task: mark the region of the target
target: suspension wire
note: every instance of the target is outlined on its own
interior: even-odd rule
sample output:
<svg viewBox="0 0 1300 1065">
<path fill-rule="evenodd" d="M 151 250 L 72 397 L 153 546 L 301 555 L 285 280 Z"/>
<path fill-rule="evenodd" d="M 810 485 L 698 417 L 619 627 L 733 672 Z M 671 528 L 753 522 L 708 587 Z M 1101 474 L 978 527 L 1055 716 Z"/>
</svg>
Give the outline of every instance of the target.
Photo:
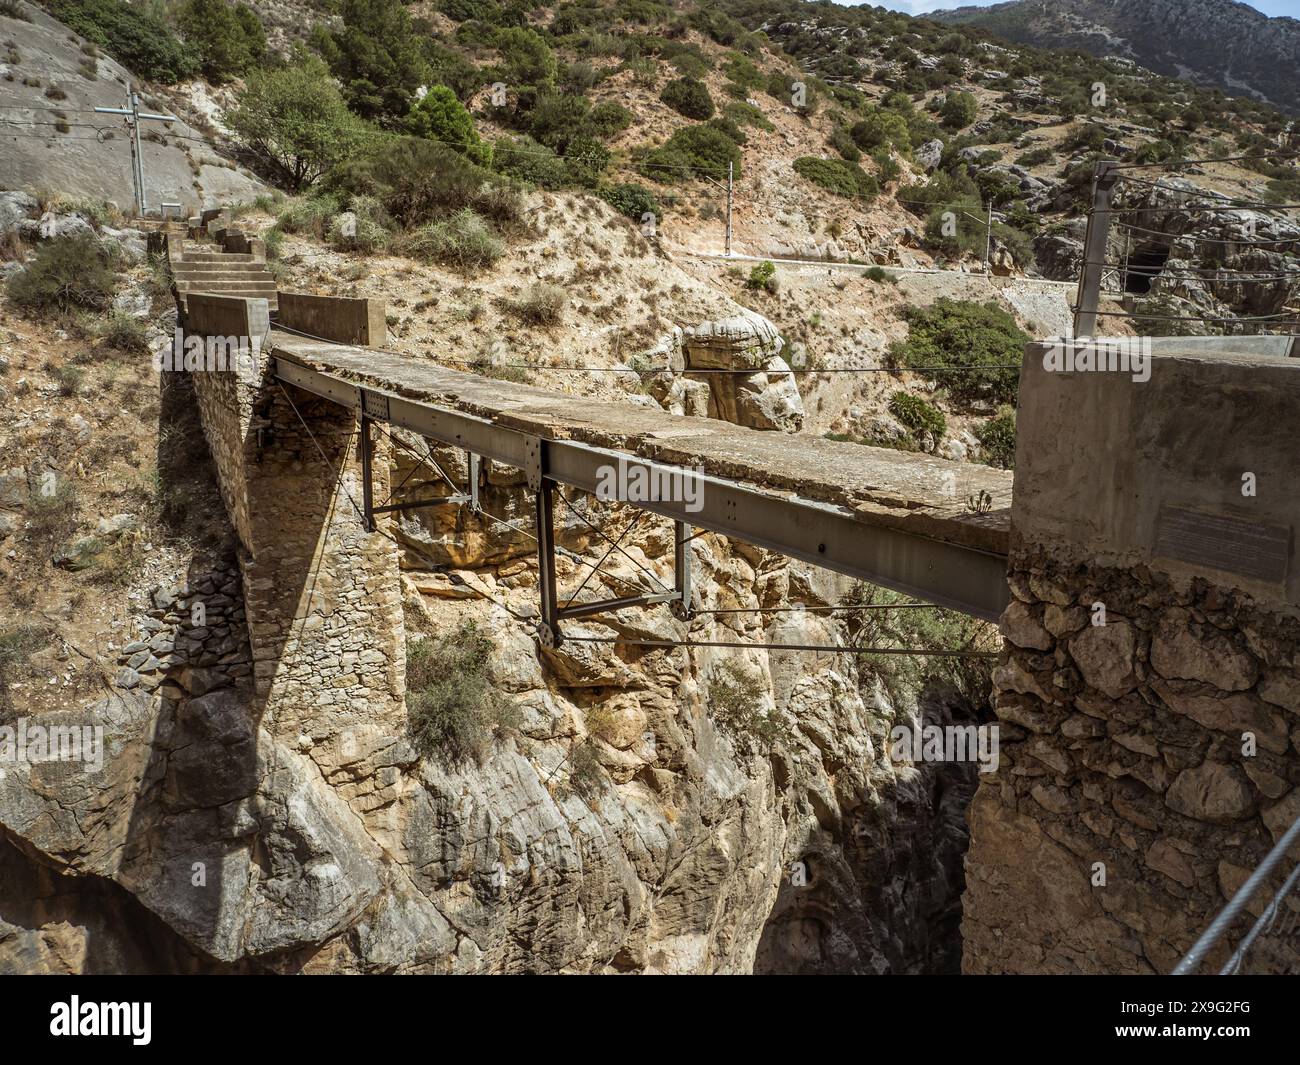
<svg viewBox="0 0 1300 1065">
<path fill-rule="evenodd" d="M 1210 203 L 1217 205 L 1229 206 L 1236 202 L 1241 202 L 1240 198 L 1195 187 L 1187 189 L 1141 178 L 1125 176 L 1121 175 L 1117 180 L 1124 183 L 1159 189 L 1185 195 L 1204 197 Z M 1270 205 L 1279 209 L 1293 209 L 1300 208 L 1300 204 L 1279 203 Z"/>
<path fill-rule="evenodd" d="M 640 510 L 625 527 L 619 535 L 618 540 L 610 544 L 605 553 L 590 569 L 577 588 L 570 596 L 564 606 L 566 609 L 571 606 L 588 582 L 598 571 L 608 557 L 616 550 L 622 551 L 620 545 L 622 541 L 640 522 L 647 512 Z M 590 565 L 588 562 L 583 565 Z"/>
<path fill-rule="evenodd" d="M 1112 312 L 1096 311 L 1097 316 L 1128 318 L 1139 320 L 1168 321 L 1183 321 L 1190 320 L 1214 323 L 1220 323 L 1290 320 L 1295 317 L 1292 313 L 1279 313 L 1274 315 L 1237 317 L 1211 317 L 1200 315 L 1160 315 L 1130 314 L 1126 312 Z"/>
<path fill-rule="evenodd" d="M 1119 270 L 1144 276 L 1155 276 L 1182 278 L 1194 280 L 1258 282 L 1286 279 L 1292 277 L 1300 277 L 1300 270 L 1274 274 L 1258 274 L 1249 270 L 1230 270 L 1225 267 L 1204 267 L 1192 269 L 1216 272 L 1219 276 L 1206 277 L 1203 273 L 1196 273 L 1180 271 L 1171 271 L 1164 267 L 1135 265 L 1132 261 L 1127 262 L 1107 261 L 1087 261 L 1082 265 L 1097 266 L 1107 269 Z"/>
<path fill-rule="evenodd" d="M 628 527 L 619 537 L 618 541 L 614 541 L 576 508 L 564 495 L 562 491 L 557 491 L 558 497 L 568 511 L 576 516 L 603 540 L 611 545 L 611 550 L 617 549 L 621 554 L 665 593 L 669 590 L 655 575 L 630 556 L 619 545 L 632 526 Z M 578 590 L 574 592 L 566 606 L 571 604 L 586 583 L 585 579 Z M 603 563 L 609 552 L 597 564 L 596 570 Z M 637 521 L 648 512 L 640 510 Z M 595 569 L 588 577 L 595 574 Z"/>
<path fill-rule="evenodd" d="M 911 602 L 894 604 L 847 604 L 816 606 L 761 607 L 747 608 L 701 609 L 691 611 L 695 615 L 732 615 L 736 614 L 819 613 L 858 612 L 921 609 L 943 610 L 948 608 L 928 603 Z"/>
<path fill-rule="evenodd" d="M 285 388 L 283 383 L 277 379 L 276 383 L 288 403 L 311 440 L 322 462 L 328 469 L 332 468 L 317 440 L 315 435 L 307 424 Z M 358 506 L 344 484 L 340 481 L 339 487 L 344 493 L 358 515 L 364 523 L 365 517 L 363 510 Z"/>
<path fill-rule="evenodd" d="M 1227 962 L 1220 971 L 1218 975 L 1237 975 L 1248 951 L 1259 935 L 1273 928 L 1281 911 L 1281 905 L 1300 880 L 1300 864 L 1298 864 L 1271 900 Z"/>
<path fill-rule="evenodd" d="M 684 647 L 750 649 L 769 651 L 785 650 L 792 651 L 820 651 L 860 655 L 869 654 L 961 658 L 995 659 L 1002 653 L 964 650 L 938 650 L 922 648 L 892 648 L 802 644 L 729 641 L 647 640 L 630 640 L 619 637 L 602 637 L 572 636 L 566 634 L 563 638 L 565 642 L 576 642 L 635 647 L 666 648 Z"/>
<path fill-rule="evenodd" d="M 870 373 L 979 373 L 1021 369 L 1021 363 L 988 365 L 973 367 L 936 366 L 904 367 L 848 367 L 817 369 L 792 367 L 784 371 L 769 371 L 798 374 Z M 552 372 L 627 373 L 638 374 L 664 372 L 653 368 L 644 370 L 628 367 L 549 366 L 532 363 L 501 363 L 500 368 L 521 369 Z M 272 329 L 284 331 L 309 339 L 336 346 L 349 346 L 296 328 L 272 322 Z M 688 369 L 680 372 L 692 374 L 738 374 L 751 375 L 767 371 L 748 369 L 718 369 L 702 368 L 695 370 Z M 367 347 L 366 351 L 392 355 L 402 358 L 413 358 L 412 353 L 387 348 Z M 450 359 L 468 367 L 474 364 L 462 356 L 450 355 Z M 449 370 L 444 364 L 435 362 L 436 366 Z"/>
<path fill-rule="evenodd" d="M 1295 842 L 1300 839 L 1300 819 L 1297 819 L 1282 836 L 1173 970 L 1172 975 L 1189 975 L 1195 972 L 1204 957 L 1224 933 L 1279 864 Z"/>
</svg>

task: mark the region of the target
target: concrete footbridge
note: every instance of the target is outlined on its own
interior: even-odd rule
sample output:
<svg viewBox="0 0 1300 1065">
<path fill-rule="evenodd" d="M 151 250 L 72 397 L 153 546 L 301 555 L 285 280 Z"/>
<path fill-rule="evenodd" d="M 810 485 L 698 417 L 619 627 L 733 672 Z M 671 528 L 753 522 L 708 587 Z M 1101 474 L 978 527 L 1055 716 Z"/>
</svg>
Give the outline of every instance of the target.
<svg viewBox="0 0 1300 1065">
<path fill-rule="evenodd" d="M 977 616 L 995 620 L 1006 604 L 1005 564 L 1012 479 L 1010 473 L 926 456 L 816 438 L 764 432 L 712 419 L 686 417 L 567 395 L 448 369 L 426 359 L 312 339 L 273 328 L 269 343 L 273 377 L 357 412 L 365 437 L 370 420 L 398 426 L 486 459 L 525 470 L 543 516 L 551 509 L 546 497 L 556 483 L 607 496 L 678 522 L 685 538 L 706 529 Z"/>
</svg>

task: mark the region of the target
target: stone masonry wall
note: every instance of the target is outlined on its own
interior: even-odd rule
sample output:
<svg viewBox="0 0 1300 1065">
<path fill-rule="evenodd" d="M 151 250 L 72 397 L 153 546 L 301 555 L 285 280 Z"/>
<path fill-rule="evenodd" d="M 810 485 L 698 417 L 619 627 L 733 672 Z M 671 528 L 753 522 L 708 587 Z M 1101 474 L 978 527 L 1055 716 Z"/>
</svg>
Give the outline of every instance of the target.
<svg viewBox="0 0 1300 1065">
<path fill-rule="evenodd" d="M 1297 668 L 1300 622 L 1200 579 L 1178 586 L 1156 571 L 1054 563 L 1041 551 L 1021 550 L 1011 561 L 1012 601 L 1002 620 L 1007 656 L 995 675 L 995 708 L 1001 723 L 1001 764 L 994 778 L 984 782 L 972 806 L 963 931 L 967 973 L 1168 972 L 1300 813 L 1300 674 Z M 1207 962 L 1222 963 L 1242 926 Z M 1094 625 L 1095 603 L 1105 606 L 1105 625 Z"/>
<path fill-rule="evenodd" d="M 192 373 L 202 421 L 217 470 L 222 495 L 240 544 L 240 558 L 259 712 L 279 710 L 277 733 L 292 729 L 310 737 L 319 710 L 345 707 L 371 730 L 400 731 L 404 694 L 404 640 L 396 543 L 383 534 L 365 532 L 361 516 L 362 485 L 356 416 L 349 410 L 268 378 L 265 355 L 256 367 L 249 364 Z M 388 499 L 388 439 L 375 433 L 373 487 L 376 502 Z M 248 327 L 235 324 L 227 333 L 237 335 Z"/>
</svg>

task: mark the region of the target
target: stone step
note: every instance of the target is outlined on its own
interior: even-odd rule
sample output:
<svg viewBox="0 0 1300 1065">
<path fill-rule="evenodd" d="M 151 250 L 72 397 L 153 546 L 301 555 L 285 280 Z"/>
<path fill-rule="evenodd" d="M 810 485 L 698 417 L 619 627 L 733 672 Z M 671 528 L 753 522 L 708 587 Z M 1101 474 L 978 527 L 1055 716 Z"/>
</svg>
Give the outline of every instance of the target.
<svg viewBox="0 0 1300 1065">
<path fill-rule="evenodd" d="M 256 277 L 261 278 L 270 276 L 266 267 L 261 263 L 231 264 L 201 263 L 197 264 L 180 263 L 172 265 L 172 274 L 177 278 L 228 278 Z"/>
<path fill-rule="evenodd" d="M 251 253 L 227 253 L 219 251 L 193 251 L 185 250 L 176 265 L 180 263 L 252 263 L 258 261 Z"/>
<path fill-rule="evenodd" d="M 178 290 L 187 293 L 201 293 L 214 295 L 241 296 L 260 298 L 267 298 L 278 293 L 274 282 L 242 282 L 205 282 L 197 284 L 178 284 Z"/>
</svg>

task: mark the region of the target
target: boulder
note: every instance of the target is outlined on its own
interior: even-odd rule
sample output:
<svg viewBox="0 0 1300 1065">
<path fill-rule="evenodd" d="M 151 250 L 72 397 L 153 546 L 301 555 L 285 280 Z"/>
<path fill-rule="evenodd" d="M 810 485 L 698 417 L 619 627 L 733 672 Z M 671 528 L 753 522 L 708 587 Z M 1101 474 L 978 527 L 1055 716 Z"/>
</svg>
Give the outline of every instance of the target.
<svg viewBox="0 0 1300 1065">
<path fill-rule="evenodd" d="M 21 224 L 38 211 L 39 207 L 38 201 L 26 192 L 16 191 L 0 192 L 0 239 L 5 238 L 19 229 Z"/>
</svg>

